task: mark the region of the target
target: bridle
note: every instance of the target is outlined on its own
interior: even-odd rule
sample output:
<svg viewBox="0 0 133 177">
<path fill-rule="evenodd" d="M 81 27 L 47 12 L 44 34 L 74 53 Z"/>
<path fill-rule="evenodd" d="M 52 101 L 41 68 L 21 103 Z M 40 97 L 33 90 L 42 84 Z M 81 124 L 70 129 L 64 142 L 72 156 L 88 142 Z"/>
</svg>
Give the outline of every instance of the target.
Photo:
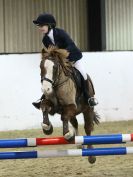
<svg viewBox="0 0 133 177">
<path fill-rule="evenodd" d="M 41 82 L 43 82 L 43 80 L 45 80 L 52 84 L 53 86 L 54 82 L 53 81 L 49 79 L 44 76 L 41 78 Z"/>
<path fill-rule="evenodd" d="M 53 88 L 56 88 L 61 86 L 66 82 L 68 81 L 69 77 L 66 78 L 68 79 L 66 79 L 60 83 L 58 83 L 59 81 L 59 77 L 61 73 L 60 70 L 60 66 L 58 63 L 57 68 L 57 75 L 55 80 L 53 81 L 46 77 L 45 76 L 41 77 L 41 82 L 45 81 L 44 80 L 48 82 L 52 85 Z"/>
</svg>

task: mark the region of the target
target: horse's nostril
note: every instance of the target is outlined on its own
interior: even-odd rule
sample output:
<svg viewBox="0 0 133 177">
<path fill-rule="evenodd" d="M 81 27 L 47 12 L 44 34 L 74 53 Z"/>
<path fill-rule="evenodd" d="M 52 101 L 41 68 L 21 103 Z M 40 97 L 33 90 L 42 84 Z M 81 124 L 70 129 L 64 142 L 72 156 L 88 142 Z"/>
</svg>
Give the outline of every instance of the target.
<svg viewBox="0 0 133 177">
<path fill-rule="evenodd" d="M 49 88 L 46 90 L 49 91 L 51 89 Z"/>
</svg>

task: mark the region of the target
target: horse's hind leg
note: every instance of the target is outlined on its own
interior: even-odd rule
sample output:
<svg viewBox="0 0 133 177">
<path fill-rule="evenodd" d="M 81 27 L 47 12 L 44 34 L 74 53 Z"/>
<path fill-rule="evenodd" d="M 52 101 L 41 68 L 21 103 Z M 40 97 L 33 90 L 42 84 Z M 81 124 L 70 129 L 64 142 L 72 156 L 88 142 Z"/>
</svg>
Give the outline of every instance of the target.
<svg viewBox="0 0 133 177">
<path fill-rule="evenodd" d="M 94 112 L 93 108 L 88 108 L 84 113 L 83 111 L 84 119 L 84 126 L 85 132 L 87 136 L 90 136 L 92 131 L 93 131 L 94 124 L 93 121 L 95 116 L 95 112 Z M 90 163 L 95 163 L 96 159 L 96 157 L 94 156 L 90 156 L 89 155 L 88 160 Z M 93 146 L 92 145 L 88 145 L 87 148 L 93 148 Z"/>
</svg>

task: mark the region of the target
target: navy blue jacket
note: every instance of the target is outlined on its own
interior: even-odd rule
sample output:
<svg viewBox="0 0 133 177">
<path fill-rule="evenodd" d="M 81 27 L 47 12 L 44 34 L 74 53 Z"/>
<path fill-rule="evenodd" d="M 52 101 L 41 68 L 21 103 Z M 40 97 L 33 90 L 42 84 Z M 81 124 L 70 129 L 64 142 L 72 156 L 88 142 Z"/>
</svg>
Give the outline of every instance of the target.
<svg viewBox="0 0 133 177">
<path fill-rule="evenodd" d="M 53 29 L 53 33 L 55 44 L 56 46 L 61 49 L 65 49 L 70 53 L 68 57 L 69 60 L 72 61 L 76 61 L 82 58 L 82 54 L 80 50 L 77 47 L 74 42 L 70 37 L 63 29 L 55 28 Z M 48 45 L 53 45 L 52 41 L 50 39 L 47 35 L 45 35 L 42 41 L 45 47 L 47 48 L 50 46 Z"/>
</svg>

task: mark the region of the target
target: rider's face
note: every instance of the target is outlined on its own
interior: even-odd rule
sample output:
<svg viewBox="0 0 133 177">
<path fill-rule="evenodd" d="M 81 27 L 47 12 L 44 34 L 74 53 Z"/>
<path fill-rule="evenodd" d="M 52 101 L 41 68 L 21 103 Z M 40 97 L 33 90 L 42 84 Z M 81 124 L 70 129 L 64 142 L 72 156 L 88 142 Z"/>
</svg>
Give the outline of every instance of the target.
<svg viewBox="0 0 133 177">
<path fill-rule="evenodd" d="M 42 25 L 38 26 L 40 32 L 44 34 L 46 34 L 48 31 L 48 25 L 46 25 L 40 26 Z"/>
</svg>

